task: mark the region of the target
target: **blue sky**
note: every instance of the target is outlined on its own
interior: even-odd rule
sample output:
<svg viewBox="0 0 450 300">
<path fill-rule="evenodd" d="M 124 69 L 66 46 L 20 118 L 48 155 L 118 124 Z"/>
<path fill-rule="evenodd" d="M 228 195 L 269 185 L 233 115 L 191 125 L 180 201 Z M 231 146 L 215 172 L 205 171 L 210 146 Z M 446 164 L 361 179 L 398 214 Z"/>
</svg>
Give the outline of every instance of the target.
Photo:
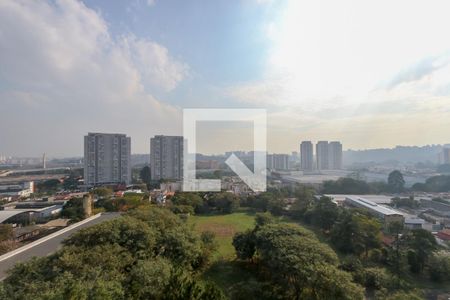
<svg viewBox="0 0 450 300">
<path fill-rule="evenodd" d="M 148 38 L 170 49 L 172 56 L 184 62 L 188 62 L 191 72 L 187 82 L 180 83 L 176 91 L 167 95 L 161 95 L 174 104 L 183 106 L 190 105 L 203 105 L 205 101 L 205 89 L 216 87 L 231 85 L 236 83 L 260 78 L 265 66 L 265 62 L 271 45 L 266 36 L 264 25 L 274 19 L 282 1 L 268 5 L 262 5 L 256 1 L 173 1 L 152 1 L 150 6 L 146 0 L 128 1 L 83 1 L 86 5 L 98 11 L 110 25 L 110 31 L 116 36 L 131 33 L 140 38 Z M 230 97 L 227 102 L 234 100 Z"/>
<path fill-rule="evenodd" d="M 82 137 L 89 132 L 122 132 L 132 137 L 132 153 L 145 153 L 149 152 L 149 138 L 156 134 L 181 134 L 182 108 L 265 108 L 268 112 L 268 148 L 270 152 L 288 153 L 298 151 L 300 140 L 341 140 L 345 149 L 355 149 L 448 143 L 450 123 L 450 40 L 448 36 L 450 3 L 445 0 L 381 1 L 344 0 L 340 1 L 270 0 L 203 1 L 147 0 L 115 1 L 99 0 L 2 0 L 0 6 L 0 154 L 12 156 L 38 156 L 45 152 L 50 156 L 82 155 Z M 205 152 L 225 152 L 224 146 L 249 148 L 242 131 L 212 126 L 201 134 L 209 137 L 201 149 Z"/>
</svg>

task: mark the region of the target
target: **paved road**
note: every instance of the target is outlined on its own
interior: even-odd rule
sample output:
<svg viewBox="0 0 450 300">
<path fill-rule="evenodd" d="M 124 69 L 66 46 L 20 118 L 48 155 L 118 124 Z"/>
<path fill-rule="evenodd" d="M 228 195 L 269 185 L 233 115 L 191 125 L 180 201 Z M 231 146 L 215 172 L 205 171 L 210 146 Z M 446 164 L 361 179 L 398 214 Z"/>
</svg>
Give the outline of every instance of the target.
<svg viewBox="0 0 450 300">
<path fill-rule="evenodd" d="M 83 228 L 91 226 L 117 217 L 121 215 L 117 213 L 105 213 L 101 215 L 101 216 L 81 225 L 61 234 L 44 242 L 24 251 L 6 259 L 0 262 L 0 280 L 3 280 L 6 276 L 6 271 L 11 268 L 14 264 L 18 262 L 22 262 L 27 260 L 34 256 L 42 257 L 51 254 L 60 248 L 61 248 L 61 242 L 75 232 Z"/>
</svg>

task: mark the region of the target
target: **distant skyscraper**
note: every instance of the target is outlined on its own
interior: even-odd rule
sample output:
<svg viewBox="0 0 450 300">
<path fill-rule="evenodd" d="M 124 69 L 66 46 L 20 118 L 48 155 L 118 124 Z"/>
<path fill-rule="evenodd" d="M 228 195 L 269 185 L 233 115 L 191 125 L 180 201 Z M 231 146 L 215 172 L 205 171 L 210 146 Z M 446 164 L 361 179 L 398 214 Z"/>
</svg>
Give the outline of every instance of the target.
<svg viewBox="0 0 450 300">
<path fill-rule="evenodd" d="M 288 170 L 289 168 L 289 155 L 285 154 L 273 154 L 271 155 L 267 155 L 267 167 L 268 169 L 279 170 Z"/>
<path fill-rule="evenodd" d="M 320 170 L 325 170 L 329 169 L 329 161 L 328 146 L 328 142 L 326 141 L 319 141 L 316 145 L 316 151 L 317 169 Z"/>
<path fill-rule="evenodd" d="M 301 169 L 304 170 L 309 170 L 309 171 L 313 169 L 313 145 L 311 141 L 303 141 L 300 146 L 300 155 Z"/>
<path fill-rule="evenodd" d="M 130 161 L 131 157 L 131 143 L 130 138 L 123 134 L 89 133 L 84 138 L 84 176 L 85 184 L 89 186 L 102 185 L 100 184 L 123 183 L 129 184 L 131 181 L 131 165 Z"/>
<path fill-rule="evenodd" d="M 439 153 L 439 163 L 442 164 L 450 164 L 450 148 L 443 148 L 441 153 Z"/>
<path fill-rule="evenodd" d="M 273 170 L 274 168 L 273 159 L 273 155 L 271 154 L 267 154 L 266 157 L 266 168 L 269 170 Z"/>
<path fill-rule="evenodd" d="M 42 165 L 43 169 L 46 169 L 46 153 L 43 153 L 42 160 Z"/>
<path fill-rule="evenodd" d="M 151 139 L 150 156 L 151 176 L 153 180 L 167 179 L 172 180 L 181 180 L 183 177 L 183 146 L 184 140 L 182 136 L 170 136 L 158 135 Z"/>
<path fill-rule="evenodd" d="M 328 147 L 329 161 L 328 159 L 329 169 L 332 169 L 337 170 L 342 169 L 342 145 L 339 141 L 334 141 L 329 143 Z"/>
</svg>

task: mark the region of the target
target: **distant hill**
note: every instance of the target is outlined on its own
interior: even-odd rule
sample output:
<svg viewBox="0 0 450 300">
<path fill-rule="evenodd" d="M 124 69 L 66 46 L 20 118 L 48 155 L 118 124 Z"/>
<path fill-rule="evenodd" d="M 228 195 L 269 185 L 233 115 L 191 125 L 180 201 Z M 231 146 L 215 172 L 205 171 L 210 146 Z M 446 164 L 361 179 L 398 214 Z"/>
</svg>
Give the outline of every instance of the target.
<svg viewBox="0 0 450 300">
<path fill-rule="evenodd" d="M 438 163 L 438 155 L 442 150 L 443 147 L 450 147 L 449 143 L 444 145 L 429 145 L 420 147 L 416 146 L 398 146 L 392 149 L 386 148 L 362 150 L 348 150 L 343 152 L 344 161 L 347 166 L 355 163 L 361 163 L 374 162 L 376 163 L 396 161 L 402 163 L 407 163 L 430 162 L 436 164 Z"/>
</svg>

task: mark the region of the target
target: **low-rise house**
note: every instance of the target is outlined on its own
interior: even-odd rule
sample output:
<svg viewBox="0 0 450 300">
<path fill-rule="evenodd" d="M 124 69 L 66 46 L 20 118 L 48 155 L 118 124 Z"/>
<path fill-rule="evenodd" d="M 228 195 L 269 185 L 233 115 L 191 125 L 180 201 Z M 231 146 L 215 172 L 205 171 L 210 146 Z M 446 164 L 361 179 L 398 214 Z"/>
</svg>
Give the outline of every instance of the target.
<svg viewBox="0 0 450 300">
<path fill-rule="evenodd" d="M 450 229 L 444 229 L 442 230 L 437 233 L 437 237 L 441 239 L 442 240 L 446 241 L 450 241 Z"/>
<path fill-rule="evenodd" d="M 422 229 L 426 221 L 420 218 L 405 218 L 405 221 L 404 226 L 407 228 L 412 230 L 417 229 Z"/>
</svg>

